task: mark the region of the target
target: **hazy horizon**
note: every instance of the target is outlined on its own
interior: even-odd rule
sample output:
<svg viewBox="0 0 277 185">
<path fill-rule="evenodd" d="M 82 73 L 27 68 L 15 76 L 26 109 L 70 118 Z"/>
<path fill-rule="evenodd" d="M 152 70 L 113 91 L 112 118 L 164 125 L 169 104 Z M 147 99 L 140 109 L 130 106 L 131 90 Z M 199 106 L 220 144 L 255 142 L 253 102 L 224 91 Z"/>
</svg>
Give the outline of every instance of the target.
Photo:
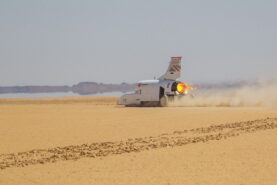
<svg viewBox="0 0 277 185">
<path fill-rule="evenodd" d="M 0 0 L 0 86 L 29 85 L 71 85 L 85 81 L 90 81 L 106 83 L 132 83 L 145 79 L 152 79 L 161 75 L 165 72 L 171 56 L 183 56 L 181 80 L 194 83 L 204 82 L 213 83 L 231 81 L 265 79 L 277 79 L 277 58 L 277 26 L 276 22 L 277 16 L 276 8 L 277 2 L 268 0 L 264 1 L 237 0 L 233 1 L 180 1 L 176 0 L 170 1 L 129 1 L 125 0 L 117 1 L 67 1 L 63 0 L 53 1 L 16 0 L 12 1 Z"/>
</svg>

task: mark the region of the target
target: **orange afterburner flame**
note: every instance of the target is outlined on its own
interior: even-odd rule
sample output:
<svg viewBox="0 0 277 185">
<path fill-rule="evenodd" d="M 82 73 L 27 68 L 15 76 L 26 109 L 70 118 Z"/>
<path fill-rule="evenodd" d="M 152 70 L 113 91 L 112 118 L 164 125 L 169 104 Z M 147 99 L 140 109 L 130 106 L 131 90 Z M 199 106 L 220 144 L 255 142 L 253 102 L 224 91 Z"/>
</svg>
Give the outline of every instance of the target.
<svg viewBox="0 0 277 185">
<path fill-rule="evenodd" d="M 187 94 L 189 90 L 193 89 L 192 88 L 189 84 L 181 83 L 181 82 L 177 84 L 177 92 L 180 94 Z"/>
</svg>

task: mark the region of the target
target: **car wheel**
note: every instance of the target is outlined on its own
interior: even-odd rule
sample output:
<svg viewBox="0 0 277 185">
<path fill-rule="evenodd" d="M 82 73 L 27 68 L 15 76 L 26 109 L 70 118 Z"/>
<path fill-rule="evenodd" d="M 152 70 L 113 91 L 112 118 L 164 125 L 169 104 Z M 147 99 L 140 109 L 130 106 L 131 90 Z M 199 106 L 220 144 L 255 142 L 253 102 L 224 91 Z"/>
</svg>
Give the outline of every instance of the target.
<svg viewBox="0 0 277 185">
<path fill-rule="evenodd" d="M 165 107 L 168 106 L 168 97 L 167 96 L 163 96 L 160 100 L 160 105 L 161 107 Z"/>
</svg>

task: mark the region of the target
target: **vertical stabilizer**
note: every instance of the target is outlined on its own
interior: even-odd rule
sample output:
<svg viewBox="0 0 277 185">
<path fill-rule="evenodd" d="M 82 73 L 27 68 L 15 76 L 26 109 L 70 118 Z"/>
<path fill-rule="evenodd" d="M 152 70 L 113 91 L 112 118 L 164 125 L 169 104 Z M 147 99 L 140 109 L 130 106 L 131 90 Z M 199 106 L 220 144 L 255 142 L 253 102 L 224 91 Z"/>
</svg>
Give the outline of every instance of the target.
<svg viewBox="0 0 277 185">
<path fill-rule="evenodd" d="M 159 80 L 176 80 L 176 79 L 180 78 L 181 74 L 181 58 L 183 57 L 171 57 L 170 63 L 167 70 L 165 74 L 160 77 Z"/>
</svg>

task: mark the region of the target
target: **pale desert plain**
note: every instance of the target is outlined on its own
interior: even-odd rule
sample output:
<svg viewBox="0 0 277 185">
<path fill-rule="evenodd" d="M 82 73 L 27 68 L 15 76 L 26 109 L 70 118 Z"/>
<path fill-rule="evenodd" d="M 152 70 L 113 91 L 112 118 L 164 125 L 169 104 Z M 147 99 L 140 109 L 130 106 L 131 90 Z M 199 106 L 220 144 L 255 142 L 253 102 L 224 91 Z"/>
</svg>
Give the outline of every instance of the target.
<svg viewBox="0 0 277 185">
<path fill-rule="evenodd" d="M 277 108 L 270 106 L 179 106 L 146 108 L 138 107 L 125 107 L 116 105 L 116 97 L 67 97 L 69 98 L 41 99 L 0 99 L 0 185 L 64 185 L 84 185 L 88 184 L 123 185 L 156 184 L 163 185 L 192 184 L 205 185 L 209 184 L 244 185 L 277 185 Z"/>
</svg>

